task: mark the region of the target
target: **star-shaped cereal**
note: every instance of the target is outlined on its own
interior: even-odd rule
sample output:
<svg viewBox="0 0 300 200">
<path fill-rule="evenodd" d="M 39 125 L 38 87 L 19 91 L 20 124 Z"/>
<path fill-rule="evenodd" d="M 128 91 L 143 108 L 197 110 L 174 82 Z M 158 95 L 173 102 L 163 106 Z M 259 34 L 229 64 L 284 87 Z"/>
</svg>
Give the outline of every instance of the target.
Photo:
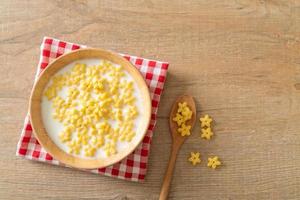
<svg viewBox="0 0 300 200">
<path fill-rule="evenodd" d="M 210 127 L 211 126 L 212 118 L 208 115 L 206 114 L 204 117 L 200 118 L 201 125 L 202 129 L 204 127 Z"/>
<path fill-rule="evenodd" d="M 220 163 L 218 156 L 214 156 L 213 158 L 208 158 L 208 162 L 207 166 L 213 168 L 211 169 L 216 169 L 216 167 L 221 165 L 221 161 Z"/>
<path fill-rule="evenodd" d="M 80 155 L 81 147 L 81 143 L 77 140 L 73 140 L 69 142 L 68 145 L 69 149 L 68 152 L 70 153 L 74 153 L 78 155 L 79 153 Z"/>
<path fill-rule="evenodd" d="M 191 155 L 188 160 L 189 161 L 193 164 L 191 165 L 196 165 L 196 164 L 201 162 L 200 157 L 200 153 L 199 152 L 193 153 L 195 152 L 191 152 L 190 155 Z"/>
<path fill-rule="evenodd" d="M 106 142 L 104 149 L 105 152 L 107 156 L 109 156 L 117 153 L 116 147 L 116 143 L 112 141 L 107 143 Z"/>
<path fill-rule="evenodd" d="M 51 88 L 51 86 L 46 90 L 45 94 L 48 99 L 49 100 L 54 99 L 52 98 L 56 97 L 57 93 L 56 88 L 52 86 Z"/>
<path fill-rule="evenodd" d="M 60 141 L 64 143 L 70 141 L 71 141 L 72 137 L 71 139 L 72 135 L 72 132 L 68 132 L 64 131 L 59 134 Z"/>
<path fill-rule="evenodd" d="M 176 112 L 181 113 L 183 112 L 181 111 L 185 111 L 184 110 L 187 106 L 187 102 L 184 102 L 180 103 L 179 101 L 178 106 L 178 111 Z"/>
<path fill-rule="evenodd" d="M 175 121 L 179 127 L 184 121 L 183 116 L 181 114 L 177 113 L 176 112 L 176 117 L 173 118 L 173 121 Z"/>
<path fill-rule="evenodd" d="M 186 121 L 190 119 L 191 119 L 192 115 L 192 112 L 188 106 L 186 106 L 181 113 L 182 113 L 182 114 L 184 121 Z"/>
<path fill-rule="evenodd" d="M 190 131 L 191 127 L 190 125 L 185 126 L 187 125 L 183 124 L 182 125 L 179 129 L 178 127 L 178 131 L 181 135 L 182 136 L 189 136 L 190 135 Z"/>
<path fill-rule="evenodd" d="M 89 145 L 84 149 L 85 155 L 86 156 L 90 157 L 94 156 L 97 149 L 94 147 L 90 145 Z"/>
<path fill-rule="evenodd" d="M 206 138 L 204 139 L 210 140 L 213 134 L 212 130 L 210 129 L 212 128 L 204 128 L 206 129 L 202 128 L 201 130 L 202 134 L 201 133 L 201 138 Z"/>
</svg>

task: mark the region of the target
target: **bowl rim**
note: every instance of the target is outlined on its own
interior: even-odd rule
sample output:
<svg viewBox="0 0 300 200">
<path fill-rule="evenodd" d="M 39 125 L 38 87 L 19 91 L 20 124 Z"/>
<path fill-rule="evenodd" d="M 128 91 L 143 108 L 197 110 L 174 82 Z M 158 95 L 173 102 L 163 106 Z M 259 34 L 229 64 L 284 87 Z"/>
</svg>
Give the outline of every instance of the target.
<svg viewBox="0 0 300 200">
<path fill-rule="evenodd" d="M 133 152 L 143 140 L 147 132 L 151 118 L 151 112 L 152 108 L 149 88 L 140 71 L 130 62 L 121 56 L 111 51 L 98 48 L 85 48 L 72 51 L 61 56 L 52 61 L 39 75 L 37 80 L 35 82 L 30 96 L 29 107 L 30 119 L 34 135 L 43 148 L 54 158 L 65 165 L 77 168 L 88 169 L 103 168 L 114 164 L 120 161 Z M 44 90 L 51 77 L 67 65 L 77 60 L 97 58 L 110 61 L 114 63 L 119 64 L 130 74 L 135 81 L 138 87 L 142 101 L 143 110 L 140 112 L 143 113 L 141 121 L 143 125 L 140 132 L 138 140 L 133 140 L 136 142 L 131 142 L 125 150 L 109 157 L 98 159 L 86 159 L 75 156 L 66 152 L 56 145 L 47 132 L 43 124 L 41 109 L 41 102 Z M 89 54 L 93 55 L 90 57 L 87 55 Z M 94 55 L 100 56 L 98 58 Z"/>
</svg>

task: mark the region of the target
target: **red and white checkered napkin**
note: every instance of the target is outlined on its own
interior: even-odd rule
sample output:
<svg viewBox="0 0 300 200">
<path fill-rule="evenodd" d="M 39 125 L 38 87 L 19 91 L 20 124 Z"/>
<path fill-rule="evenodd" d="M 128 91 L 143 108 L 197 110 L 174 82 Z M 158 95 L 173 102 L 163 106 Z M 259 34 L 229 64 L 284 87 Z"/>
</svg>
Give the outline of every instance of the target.
<svg viewBox="0 0 300 200">
<path fill-rule="evenodd" d="M 131 62 L 141 73 L 145 79 L 148 86 L 149 86 L 152 102 L 152 112 L 150 125 L 142 142 L 135 150 L 135 151 L 118 163 L 108 167 L 90 170 L 86 170 L 93 173 L 105 175 L 133 181 L 143 181 L 145 177 L 151 141 L 156 121 L 156 115 L 166 76 L 169 63 L 145 59 L 139 57 L 121 54 L 125 58 Z M 45 150 L 37 141 L 32 132 L 32 127 L 31 127 L 29 114 L 27 114 L 21 136 L 17 146 L 17 155 L 32 160 L 50 163 L 56 165 L 62 165 L 49 154 Z M 51 61 L 65 53 L 81 48 L 85 48 L 86 46 L 71 43 L 48 37 L 44 37 L 41 47 L 41 53 L 35 80 L 36 80 L 41 71 L 46 68 Z"/>
</svg>

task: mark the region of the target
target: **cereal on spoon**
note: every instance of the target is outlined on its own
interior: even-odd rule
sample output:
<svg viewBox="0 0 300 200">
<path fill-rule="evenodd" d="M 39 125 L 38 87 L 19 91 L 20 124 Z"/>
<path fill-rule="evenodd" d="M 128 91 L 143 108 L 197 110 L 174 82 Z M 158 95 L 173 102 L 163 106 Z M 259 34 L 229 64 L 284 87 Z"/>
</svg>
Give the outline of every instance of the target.
<svg viewBox="0 0 300 200">
<path fill-rule="evenodd" d="M 188 107 L 186 102 L 179 102 L 178 105 L 178 107 L 176 115 L 173 119 L 173 121 L 177 123 L 178 127 L 178 129 L 177 130 L 180 135 L 181 133 L 181 136 L 188 136 L 192 133 L 190 133 L 191 127 L 190 125 L 186 125 L 186 122 L 192 118 L 192 112 L 190 108 Z"/>
</svg>

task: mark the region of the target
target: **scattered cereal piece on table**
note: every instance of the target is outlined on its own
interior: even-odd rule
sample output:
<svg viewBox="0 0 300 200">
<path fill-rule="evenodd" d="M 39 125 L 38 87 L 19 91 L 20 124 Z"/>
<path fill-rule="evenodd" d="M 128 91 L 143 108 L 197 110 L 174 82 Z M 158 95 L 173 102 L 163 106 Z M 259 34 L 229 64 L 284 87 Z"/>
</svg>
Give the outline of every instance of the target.
<svg viewBox="0 0 300 200">
<path fill-rule="evenodd" d="M 216 169 L 216 167 L 221 165 L 221 161 L 220 163 L 218 156 L 214 156 L 213 158 L 208 158 L 208 162 L 207 166 L 213 169 Z"/>
<path fill-rule="evenodd" d="M 203 128 L 201 129 L 202 135 L 201 133 L 201 138 L 206 138 L 204 139 L 210 140 L 213 135 L 213 133 L 211 129 L 212 128 Z"/>
<path fill-rule="evenodd" d="M 189 159 L 187 160 L 189 161 L 193 164 L 191 165 L 196 165 L 196 164 L 201 162 L 200 157 L 200 153 L 199 152 L 193 153 L 195 152 L 191 152 L 190 155 Z"/>
<path fill-rule="evenodd" d="M 206 114 L 204 117 L 200 118 L 201 127 L 203 128 L 204 127 L 209 127 L 207 128 L 211 127 L 212 118 L 208 115 Z"/>
</svg>

